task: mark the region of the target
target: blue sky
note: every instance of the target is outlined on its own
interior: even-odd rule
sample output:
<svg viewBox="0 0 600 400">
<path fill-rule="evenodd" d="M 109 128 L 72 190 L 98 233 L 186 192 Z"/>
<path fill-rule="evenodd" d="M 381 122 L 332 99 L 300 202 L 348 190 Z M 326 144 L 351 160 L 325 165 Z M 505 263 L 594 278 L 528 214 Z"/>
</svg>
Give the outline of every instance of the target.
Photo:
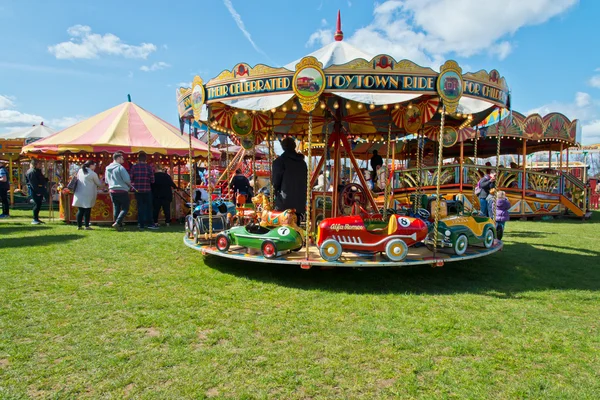
<svg viewBox="0 0 600 400">
<path fill-rule="evenodd" d="M 464 0 L 403 0 L 374 2 L 353 0 L 257 1 L 219 0 L 188 2 L 137 1 L 0 0 L 0 133 L 44 120 L 47 125 L 62 128 L 125 101 L 128 92 L 139 105 L 176 125 L 177 117 L 174 90 L 181 82 L 190 82 L 195 73 L 207 80 L 240 62 L 284 65 L 315 50 L 332 39 L 337 9 L 342 11 L 344 40 L 372 54 L 387 53 L 398 59 L 406 58 L 437 69 L 447 59 L 456 59 L 465 70 L 498 69 L 507 79 L 512 91 L 514 109 L 525 113 L 559 111 L 571 118 L 579 118 L 584 128 L 584 142 L 600 142 L 600 55 L 597 36 L 600 2 L 589 0 L 506 0 L 502 1 Z"/>
</svg>

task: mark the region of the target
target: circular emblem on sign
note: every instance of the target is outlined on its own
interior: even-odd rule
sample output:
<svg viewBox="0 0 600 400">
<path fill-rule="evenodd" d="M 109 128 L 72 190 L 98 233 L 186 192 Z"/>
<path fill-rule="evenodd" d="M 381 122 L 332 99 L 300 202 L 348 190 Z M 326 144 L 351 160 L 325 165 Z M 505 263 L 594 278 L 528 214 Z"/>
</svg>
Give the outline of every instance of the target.
<svg viewBox="0 0 600 400">
<path fill-rule="evenodd" d="M 198 76 L 196 76 L 193 81 L 192 86 L 192 90 L 191 99 L 194 116 L 195 121 L 201 121 L 200 115 L 201 116 L 202 107 L 204 103 L 205 99 L 205 92 L 202 79 Z"/>
<path fill-rule="evenodd" d="M 406 131 L 411 133 L 415 133 L 421 128 L 422 124 L 422 114 L 420 109 L 415 106 L 410 107 L 412 108 L 407 108 L 405 112 L 404 118 L 405 122 L 405 127 Z"/>
<path fill-rule="evenodd" d="M 325 88 L 325 76 L 322 70 L 322 65 L 315 57 L 306 57 L 299 62 L 296 66 L 296 71 L 292 80 L 292 85 L 294 92 L 298 97 L 303 109 L 308 112 L 312 111 L 318 101 L 319 96 L 322 94 Z"/>
<path fill-rule="evenodd" d="M 322 71 L 312 67 L 306 67 L 297 72 L 293 80 L 294 89 L 297 93 L 299 95 L 310 98 L 318 96 L 324 91 L 324 75 Z"/>
<path fill-rule="evenodd" d="M 458 139 L 458 133 L 456 129 L 452 127 L 445 127 L 442 136 L 442 145 L 445 147 L 451 147 L 457 143 Z"/>
<path fill-rule="evenodd" d="M 255 140 L 255 136 L 252 134 L 240 138 L 240 143 L 242 147 L 246 150 L 250 150 L 254 148 Z"/>
<path fill-rule="evenodd" d="M 290 232 L 291 231 L 290 228 L 286 227 L 280 227 L 277 231 L 277 233 L 281 236 L 287 236 Z"/>
<path fill-rule="evenodd" d="M 252 120 L 251 116 L 246 113 L 240 111 L 233 114 L 231 118 L 231 123 L 233 131 L 239 136 L 243 136 L 247 135 L 251 132 L 252 128 Z"/>
<path fill-rule="evenodd" d="M 440 75 L 438 82 L 438 91 L 444 100 L 450 101 L 454 101 L 460 98 L 462 94 L 463 89 L 462 82 L 462 78 L 457 72 L 453 71 L 446 71 Z"/>
<path fill-rule="evenodd" d="M 407 218 L 403 217 L 399 217 L 398 219 L 398 223 L 399 223 L 401 227 L 405 228 L 410 226 L 410 220 Z"/>
</svg>

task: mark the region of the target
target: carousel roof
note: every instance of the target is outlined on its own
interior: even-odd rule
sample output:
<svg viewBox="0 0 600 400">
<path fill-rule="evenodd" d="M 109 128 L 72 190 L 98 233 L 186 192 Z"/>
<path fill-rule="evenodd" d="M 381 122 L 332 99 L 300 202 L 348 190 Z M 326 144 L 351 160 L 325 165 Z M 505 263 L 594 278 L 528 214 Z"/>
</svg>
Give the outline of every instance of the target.
<svg viewBox="0 0 600 400">
<path fill-rule="evenodd" d="M 156 154 L 185 156 L 189 154 L 188 136 L 180 134 L 180 130 L 132 102 L 125 102 L 78 123 L 51 136 L 23 147 L 23 154 L 33 154 L 58 155 L 66 153 L 90 152 L 113 152 L 120 151 L 131 154 L 143 151 L 149 154 Z M 192 137 L 193 153 L 195 157 L 207 157 L 209 146 Z M 211 147 L 213 157 L 219 157 L 219 151 Z"/>
<path fill-rule="evenodd" d="M 36 125 L 0 135 L 0 139 L 39 139 L 44 138 L 50 136 L 56 132 L 55 130 L 48 127 L 42 123 L 40 125 Z"/>
</svg>

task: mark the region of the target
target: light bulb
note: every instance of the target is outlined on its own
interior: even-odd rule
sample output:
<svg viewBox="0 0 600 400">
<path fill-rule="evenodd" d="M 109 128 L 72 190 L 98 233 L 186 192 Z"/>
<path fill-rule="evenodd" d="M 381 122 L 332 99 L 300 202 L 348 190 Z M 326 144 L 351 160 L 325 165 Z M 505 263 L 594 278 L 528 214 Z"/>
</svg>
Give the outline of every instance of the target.
<svg viewBox="0 0 600 400">
<path fill-rule="evenodd" d="M 337 101 L 333 104 L 334 109 L 338 109 L 339 107 L 339 105 Z"/>
<path fill-rule="evenodd" d="M 370 104 L 369 108 L 371 109 L 371 110 L 375 108 L 375 105 L 374 104 Z"/>
<path fill-rule="evenodd" d="M 287 107 L 284 105 L 282 108 L 283 113 L 284 112 L 287 112 Z"/>
<path fill-rule="evenodd" d="M 383 107 L 384 110 L 387 110 L 388 109 L 388 105 L 386 104 L 384 104 Z"/>
<path fill-rule="evenodd" d="M 275 113 L 276 111 L 275 107 L 274 109 L 273 107 L 271 110 L 272 113 Z"/>
<path fill-rule="evenodd" d="M 411 102 L 408 106 L 408 109 L 412 109 L 413 106 Z"/>
<path fill-rule="evenodd" d="M 320 104 L 320 108 L 323 109 L 325 109 L 326 106 L 324 102 L 321 102 Z"/>
<path fill-rule="evenodd" d="M 294 103 L 292 106 L 292 110 L 295 111 L 297 111 L 297 105 Z"/>
<path fill-rule="evenodd" d="M 351 107 L 351 106 L 350 102 L 346 102 L 345 107 L 346 109 L 350 109 Z"/>
<path fill-rule="evenodd" d="M 362 109 L 363 108 L 363 104 L 362 103 L 358 103 L 357 107 L 359 108 L 357 109 Z"/>
<path fill-rule="evenodd" d="M 400 108 L 400 104 L 395 104 L 394 107 L 394 109 L 399 109 Z"/>
</svg>

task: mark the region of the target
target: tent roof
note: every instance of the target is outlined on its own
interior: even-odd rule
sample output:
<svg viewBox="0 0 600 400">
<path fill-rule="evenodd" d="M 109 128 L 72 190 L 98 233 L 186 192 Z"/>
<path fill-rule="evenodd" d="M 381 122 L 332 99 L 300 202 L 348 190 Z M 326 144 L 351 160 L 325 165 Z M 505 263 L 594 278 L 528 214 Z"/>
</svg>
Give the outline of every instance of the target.
<svg viewBox="0 0 600 400">
<path fill-rule="evenodd" d="M 130 102 L 125 102 L 78 123 L 51 136 L 23 147 L 23 154 L 31 154 L 40 153 L 48 155 L 58 155 L 66 153 L 91 152 L 111 152 L 120 151 L 130 154 L 142 151 L 151 154 L 157 154 L 185 156 L 189 154 L 188 136 L 180 133 L 179 129 L 156 116 L 134 103 Z M 192 146 L 195 157 L 207 156 L 209 146 L 192 137 Z M 219 157 L 219 151 L 211 147 L 213 157 Z"/>
<path fill-rule="evenodd" d="M 50 136 L 56 132 L 55 130 L 41 124 L 42 125 L 36 125 L 7 133 L 3 134 L 0 134 L 0 139 L 39 139 L 44 138 Z"/>
</svg>

